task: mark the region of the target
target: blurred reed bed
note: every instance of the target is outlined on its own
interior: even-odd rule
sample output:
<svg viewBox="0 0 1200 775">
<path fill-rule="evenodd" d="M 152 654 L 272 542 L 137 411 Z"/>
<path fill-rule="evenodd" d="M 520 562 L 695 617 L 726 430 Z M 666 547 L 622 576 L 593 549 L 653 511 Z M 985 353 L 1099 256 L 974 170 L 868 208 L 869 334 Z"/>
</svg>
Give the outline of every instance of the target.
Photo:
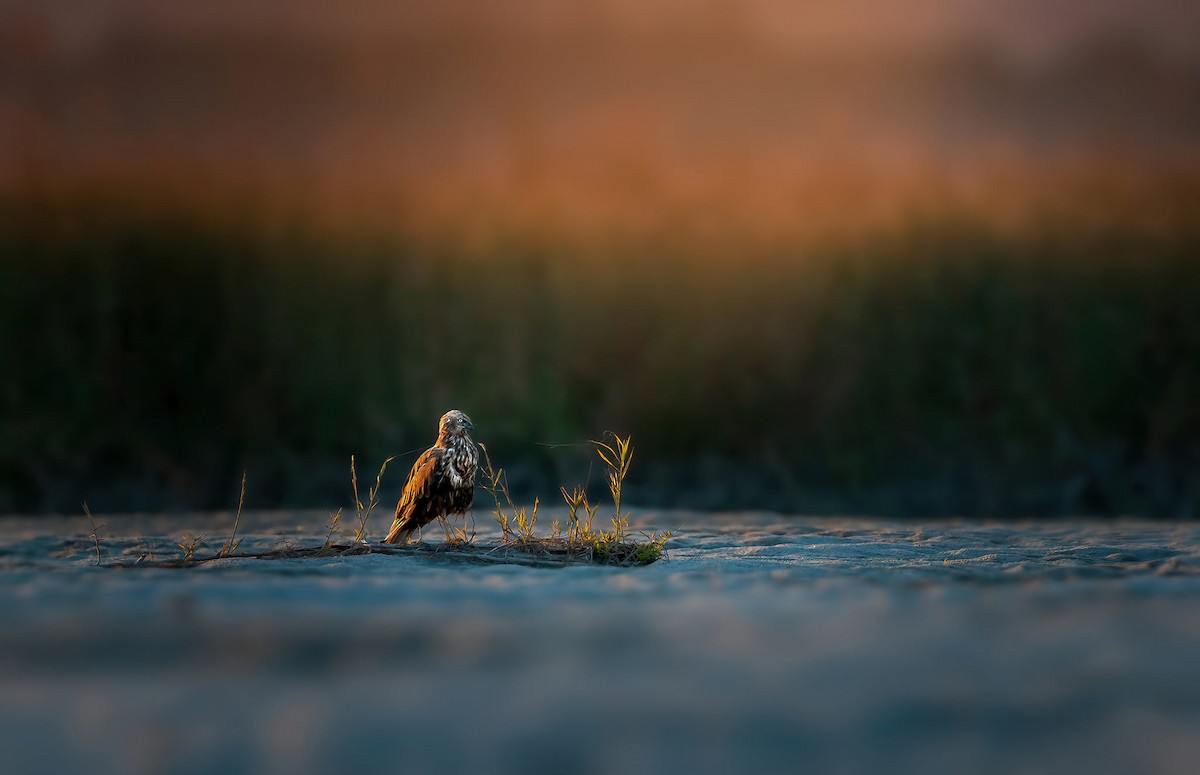
<svg viewBox="0 0 1200 775">
<path fill-rule="evenodd" d="M 169 195 L 134 207 L 107 194 L 9 197 L 0 207 L 0 511 L 73 511 L 84 496 L 94 511 L 220 507 L 246 469 L 255 485 L 246 505 L 322 506 L 345 500 L 344 468 L 351 453 L 367 463 L 429 444 L 438 415 L 451 406 L 467 409 L 518 494 L 553 493 L 559 482 L 578 479 L 589 438 L 606 429 L 640 438 L 640 469 L 626 485 L 628 501 L 642 505 L 914 514 L 1197 513 L 1200 500 L 1200 236 L 1195 180 L 1167 176 L 1146 190 L 1073 184 L 1057 202 L 1011 221 L 945 205 L 909 209 L 886 225 L 822 236 L 695 228 L 585 230 L 464 229 L 323 225 L 254 210 L 252 198 L 205 213 Z"/>
</svg>

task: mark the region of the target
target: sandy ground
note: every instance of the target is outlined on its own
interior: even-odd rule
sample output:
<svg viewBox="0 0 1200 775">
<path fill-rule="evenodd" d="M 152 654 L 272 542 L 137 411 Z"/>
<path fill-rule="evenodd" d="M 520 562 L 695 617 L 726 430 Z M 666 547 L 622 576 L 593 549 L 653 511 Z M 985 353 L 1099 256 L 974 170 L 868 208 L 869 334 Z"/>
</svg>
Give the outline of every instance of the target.
<svg viewBox="0 0 1200 775">
<path fill-rule="evenodd" d="M 1047 523 L 898 522 L 654 511 L 640 520 L 646 527 L 682 528 L 665 561 L 639 569 L 478 567 L 387 555 L 295 560 L 230 560 L 185 570 L 99 568 L 82 518 L 0 519 L 0 758 L 7 773 L 408 772 L 749 772 L 1191 773 L 1200 759 L 1200 524 L 1060 520 Z M 183 527 L 208 534 L 215 550 L 230 522 L 228 515 L 100 517 L 103 559 L 178 555 Z M 319 543 L 324 515 L 263 513 L 244 515 L 245 549 Z"/>
</svg>

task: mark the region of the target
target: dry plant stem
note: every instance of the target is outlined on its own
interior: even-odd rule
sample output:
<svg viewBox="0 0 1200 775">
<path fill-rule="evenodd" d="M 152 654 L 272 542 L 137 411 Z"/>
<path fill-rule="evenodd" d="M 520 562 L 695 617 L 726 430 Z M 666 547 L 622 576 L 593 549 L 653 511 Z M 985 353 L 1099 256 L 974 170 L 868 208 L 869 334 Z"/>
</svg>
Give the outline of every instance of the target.
<svg viewBox="0 0 1200 775">
<path fill-rule="evenodd" d="M 83 510 L 92 528 L 90 536 L 93 540 L 95 547 L 96 556 L 95 563 L 98 567 L 100 564 L 101 555 L 100 544 L 98 538 L 98 530 L 106 525 L 103 523 L 97 526 L 85 500 L 82 504 Z"/>
<path fill-rule="evenodd" d="M 469 545 L 474 542 L 476 535 L 473 518 L 470 511 L 463 518 L 462 526 L 453 526 L 448 517 L 440 514 L 437 518 L 443 529 L 446 545 Z"/>
<path fill-rule="evenodd" d="M 237 549 L 241 543 L 241 539 L 236 539 L 245 497 L 247 476 L 245 469 L 242 478 L 238 504 L 231 536 L 228 540 L 217 553 L 218 558 L 224 557 Z"/>
<path fill-rule="evenodd" d="M 362 515 L 363 508 L 358 491 L 358 484 L 355 461 L 355 455 L 351 456 L 350 466 L 352 481 L 352 486 L 356 511 L 356 518 L 358 521 L 358 526 L 354 538 L 356 542 L 361 541 L 365 535 L 365 519 Z"/>
<path fill-rule="evenodd" d="M 510 518 L 500 500 L 500 496 L 502 492 L 515 515 L 516 508 L 508 491 L 507 484 L 503 469 L 497 470 L 493 467 L 488 450 L 482 442 L 479 446 L 484 456 L 484 465 L 482 472 L 486 481 L 482 486 L 493 498 L 495 504 L 493 511 L 497 524 L 501 529 L 504 542 L 508 542 L 512 534 Z"/>
<path fill-rule="evenodd" d="M 520 515 L 520 511 L 513 500 L 507 482 L 507 476 L 502 468 L 499 472 L 502 479 L 500 491 L 504 494 L 507 502 L 514 515 L 514 522 Z M 504 522 L 508 523 L 508 518 L 506 517 Z M 520 523 L 517 527 L 520 528 Z"/>
<path fill-rule="evenodd" d="M 326 526 L 327 530 L 327 534 L 323 543 L 323 548 L 328 549 L 332 544 L 333 536 L 339 532 L 342 509 L 338 508 L 336 512 L 331 513 L 331 522 Z"/>
<path fill-rule="evenodd" d="M 380 467 L 374 486 L 368 489 L 368 501 L 365 506 L 359 497 L 358 483 L 354 456 L 351 455 L 351 470 L 352 482 L 358 525 L 354 538 L 355 542 L 366 542 L 367 534 L 367 523 L 372 512 L 379 502 L 379 495 L 382 477 L 389 463 L 394 460 L 394 456 L 387 458 Z"/>
<path fill-rule="evenodd" d="M 512 499 L 504 469 L 494 469 L 485 445 L 479 444 L 484 454 L 484 465 L 482 469 L 485 481 L 482 487 L 491 494 L 495 503 L 493 511 L 497 523 L 501 528 L 504 542 L 513 540 L 514 532 L 512 527 L 515 522 L 518 537 L 521 541 L 528 542 L 534 540 L 533 531 L 537 522 L 537 516 L 540 500 L 536 497 L 531 512 L 524 507 L 518 507 Z M 511 518 L 500 500 L 501 494 L 512 513 Z"/>
<path fill-rule="evenodd" d="M 473 543 L 477 534 L 473 512 L 474 511 L 469 511 L 467 515 L 464 516 L 462 532 L 462 536 L 465 543 Z M 468 519 L 469 521 L 469 532 L 467 531 Z"/>
<path fill-rule="evenodd" d="M 207 536 L 203 535 L 193 537 L 189 534 L 184 534 L 182 541 L 177 544 L 184 552 L 182 559 L 183 563 L 191 563 L 199 561 L 195 557 L 195 550 L 204 540 Z M 217 559 L 215 557 L 206 559 Z"/>
</svg>

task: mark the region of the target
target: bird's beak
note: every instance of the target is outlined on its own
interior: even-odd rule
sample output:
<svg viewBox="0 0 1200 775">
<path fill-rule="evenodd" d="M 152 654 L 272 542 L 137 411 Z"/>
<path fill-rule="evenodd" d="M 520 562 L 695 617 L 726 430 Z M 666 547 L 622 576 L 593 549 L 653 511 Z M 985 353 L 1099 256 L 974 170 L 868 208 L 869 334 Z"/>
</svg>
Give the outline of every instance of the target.
<svg viewBox="0 0 1200 775">
<path fill-rule="evenodd" d="M 463 426 L 469 431 L 474 431 L 475 427 L 474 423 L 468 420 Z"/>
</svg>

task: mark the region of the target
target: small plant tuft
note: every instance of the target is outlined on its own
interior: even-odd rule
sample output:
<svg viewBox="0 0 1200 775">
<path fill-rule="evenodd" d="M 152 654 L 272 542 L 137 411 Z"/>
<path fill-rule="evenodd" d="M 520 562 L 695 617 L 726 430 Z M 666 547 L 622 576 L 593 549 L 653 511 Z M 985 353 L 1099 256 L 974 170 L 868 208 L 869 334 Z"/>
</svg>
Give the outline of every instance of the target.
<svg viewBox="0 0 1200 775">
<path fill-rule="evenodd" d="M 665 542 L 673 536 L 673 531 L 669 530 L 657 531 L 651 534 L 641 533 L 646 538 L 646 542 L 637 547 L 635 554 L 640 564 L 648 564 L 660 558 L 664 551 Z"/>
<path fill-rule="evenodd" d="M 576 544 L 588 541 L 593 534 L 593 524 L 595 516 L 599 508 L 599 504 L 591 504 L 584 487 L 577 484 L 569 493 L 565 487 L 560 487 L 560 492 L 569 510 L 567 528 L 567 541 L 572 544 Z M 583 520 L 580 516 L 580 510 L 585 515 Z"/>
<path fill-rule="evenodd" d="M 517 507 L 515 519 L 520 536 L 519 540 L 524 543 L 531 543 L 534 539 L 534 530 L 538 521 L 537 514 L 539 506 L 539 500 L 536 496 L 531 512 L 529 512 L 526 507 Z"/>
</svg>

